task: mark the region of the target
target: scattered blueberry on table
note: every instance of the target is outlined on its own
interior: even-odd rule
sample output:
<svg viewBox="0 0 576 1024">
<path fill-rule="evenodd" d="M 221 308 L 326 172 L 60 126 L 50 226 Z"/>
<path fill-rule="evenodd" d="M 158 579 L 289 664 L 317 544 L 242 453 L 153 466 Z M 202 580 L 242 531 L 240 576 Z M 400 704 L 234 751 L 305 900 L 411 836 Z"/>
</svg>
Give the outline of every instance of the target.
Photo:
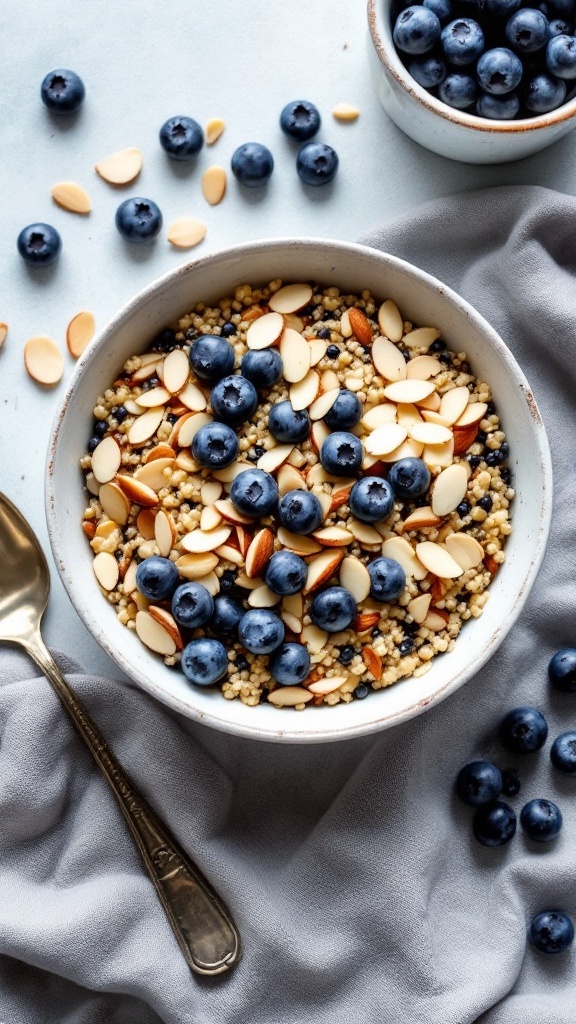
<svg viewBox="0 0 576 1024">
<path fill-rule="evenodd" d="M 79 75 L 69 69 L 57 69 L 48 73 L 42 81 L 40 94 L 43 103 L 51 112 L 66 115 L 75 113 L 80 107 L 85 97 L 85 87 Z"/>
<path fill-rule="evenodd" d="M 280 116 L 280 126 L 285 135 L 296 142 L 306 142 L 316 135 L 321 125 L 321 117 L 316 105 L 306 100 L 299 100 L 288 103 L 282 110 Z"/>
<path fill-rule="evenodd" d="M 574 937 L 574 928 L 570 917 L 562 911 L 556 910 L 548 910 L 536 914 L 531 922 L 528 935 L 529 942 L 539 951 L 548 954 L 558 954 L 566 951 L 572 944 Z"/>
<path fill-rule="evenodd" d="M 502 775 L 498 767 L 487 761 L 475 761 L 467 764 L 459 772 L 456 781 L 456 792 L 460 799 L 465 803 L 471 806 L 480 806 L 496 800 L 502 791 L 503 787 Z"/>
<path fill-rule="evenodd" d="M 57 230 L 49 224 L 38 222 L 29 225 L 22 229 L 18 236 L 17 243 L 18 250 L 23 260 L 30 265 L 39 267 L 50 265 L 59 257 L 62 246 L 61 238 Z"/>
<path fill-rule="evenodd" d="M 194 158 L 201 149 L 204 143 L 204 134 L 200 125 L 192 118 L 185 116 L 176 116 L 167 120 L 162 126 L 159 133 L 160 144 L 170 158 L 179 161 L 186 161 Z"/>
<path fill-rule="evenodd" d="M 140 197 L 133 197 L 122 202 L 116 212 L 115 221 L 117 229 L 123 238 L 131 243 L 142 244 L 153 240 L 159 233 L 162 227 L 163 219 L 162 214 L 156 203 L 151 200 Z"/>
<path fill-rule="evenodd" d="M 550 758 L 555 769 L 561 773 L 572 776 L 576 776 L 576 731 L 569 731 L 558 736 L 553 743 L 550 752 Z"/>
<path fill-rule="evenodd" d="M 334 178 L 337 172 L 339 164 L 339 157 L 333 148 L 326 144 L 318 142 L 310 142 L 303 146 L 298 153 L 296 164 L 297 174 L 303 183 L 312 186 L 320 186 L 330 183 Z"/>
<path fill-rule="evenodd" d="M 576 649 L 572 648 L 564 648 L 554 654 L 549 663 L 548 670 L 548 675 L 550 683 L 556 690 L 566 693 L 576 693 Z"/>
<path fill-rule="evenodd" d="M 558 836 L 562 827 L 562 815 L 556 804 L 549 800 L 540 798 L 536 798 L 528 802 L 521 810 L 520 819 L 521 826 L 528 838 L 538 842 L 550 842 Z"/>
<path fill-rule="evenodd" d="M 271 177 L 274 167 L 273 155 L 267 147 L 258 143 L 246 143 L 235 150 L 231 162 L 231 168 L 234 175 L 241 185 L 252 188 L 265 185 Z"/>
<path fill-rule="evenodd" d="M 500 801 L 497 801 L 480 806 L 473 817 L 473 832 L 475 837 L 481 845 L 488 847 L 498 847 L 506 844 L 511 841 L 516 831 L 516 815 L 512 808 L 506 803 Z"/>
<path fill-rule="evenodd" d="M 548 726 L 545 718 L 538 709 L 531 707 L 523 707 L 514 709 L 508 713 L 502 721 L 500 727 L 500 734 L 503 745 L 510 751 L 517 754 L 527 754 L 540 749 L 545 743 L 548 732 Z"/>
</svg>

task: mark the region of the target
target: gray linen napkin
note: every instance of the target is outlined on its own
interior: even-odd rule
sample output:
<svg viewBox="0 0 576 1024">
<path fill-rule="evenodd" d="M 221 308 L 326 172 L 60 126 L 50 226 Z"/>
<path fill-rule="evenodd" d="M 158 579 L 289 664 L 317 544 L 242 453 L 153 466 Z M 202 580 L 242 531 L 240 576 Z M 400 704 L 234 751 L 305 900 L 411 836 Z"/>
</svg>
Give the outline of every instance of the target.
<svg viewBox="0 0 576 1024">
<path fill-rule="evenodd" d="M 526 947 L 526 921 L 541 908 L 561 906 L 575 916 L 576 781 L 552 774 L 547 750 L 517 762 L 524 784 L 515 808 L 537 795 L 558 799 L 565 825 L 556 843 L 538 849 L 518 835 L 504 850 L 485 850 L 471 838 L 470 814 L 453 797 L 453 779 L 462 762 L 480 755 L 513 765 L 495 739 L 495 727 L 506 709 L 530 702 L 545 709 L 553 736 L 575 724 L 576 698 L 547 692 L 546 665 L 554 649 L 576 643 L 573 573 L 575 438 L 573 407 L 575 389 L 576 199 L 539 188 L 502 188 L 458 196 L 416 209 L 364 240 L 430 270 L 465 296 L 495 325 L 518 358 L 534 389 L 549 432 L 555 466 L 556 504 L 548 556 L 522 619 L 487 667 L 458 693 L 420 718 L 376 737 L 319 747 L 263 745 L 219 734 L 174 716 L 134 687 L 83 675 L 67 662 L 70 678 L 124 763 L 227 900 L 244 937 L 245 957 L 234 973 L 216 980 L 198 980 L 188 971 L 111 797 L 47 684 L 18 652 L 2 652 L 0 696 L 0 1021 L 4 1024 L 157 1024 L 294 1024 L 297 1020 L 320 1024 L 574 1024 L 576 952 L 548 958 Z"/>
</svg>

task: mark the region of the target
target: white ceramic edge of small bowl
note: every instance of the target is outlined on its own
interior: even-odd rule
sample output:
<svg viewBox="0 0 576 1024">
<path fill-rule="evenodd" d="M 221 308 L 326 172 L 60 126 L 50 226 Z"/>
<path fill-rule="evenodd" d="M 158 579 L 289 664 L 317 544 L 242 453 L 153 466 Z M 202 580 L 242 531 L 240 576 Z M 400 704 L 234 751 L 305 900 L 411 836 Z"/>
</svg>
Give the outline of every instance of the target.
<svg viewBox="0 0 576 1024">
<path fill-rule="evenodd" d="M 485 119 L 447 106 L 416 82 L 404 66 L 395 49 L 389 15 L 393 0 L 368 0 L 367 7 L 370 47 L 373 56 L 372 69 L 373 75 L 383 74 L 389 91 L 378 90 L 381 103 L 399 128 L 420 144 L 441 155 L 471 163 L 487 163 L 512 161 L 526 157 L 550 145 L 576 126 L 576 95 L 558 108 L 546 114 L 515 121 Z"/>
<path fill-rule="evenodd" d="M 192 261 L 170 271 L 146 287 L 125 304 L 92 341 L 77 364 L 64 399 L 54 421 L 47 458 L 45 500 L 48 529 L 55 563 L 71 602 L 96 641 L 131 679 L 153 696 L 185 716 L 228 733 L 263 741 L 310 743 L 352 739 L 405 722 L 445 699 L 477 673 L 494 653 L 522 611 L 543 559 L 550 525 L 552 506 L 552 473 L 550 453 L 543 423 L 526 379 L 503 341 L 473 307 L 434 277 L 393 256 L 362 245 L 319 238 L 274 238 L 231 247 Z M 374 263 L 374 272 L 408 274 L 443 303 L 446 299 L 492 346 L 513 383 L 532 433 L 527 450 L 531 453 L 533 477 L 543 488 L 535 516 L 536 524 L 534 546 L 520 584 L 504 620 L 499 622 L 465 666 L 436 689 L 398 711 L 383 715 L 378 703 L 388 693 L 412 682 L 413 676 L 373 695 L 367 701 L 303 711 L 267 709 L 277 715 L 272 728 L 263 728 L 259 720 L 259 708 L 247 708 L 238 701 L 228 702 L 215 692 L 214 708 L 201 710 L 161 688 L 153 679 L 156 655 L 149 655 L 151 669 L 148 675 L 136 670 L 129 657 L 110 643 L 107 628 L 111 623 L 112 610 L 104 601 L 89 568 L 83 581 L 71 563 L 64 525 L 68 507 L 65 496 L 66 487 L 81 492 L 81 475 L 74 476 L 74 462 L 58 467 L 58 441 L 68 426 L 66 418 L 71 396 L 111 337 L 128 322 L 139 306 L 160 295 L 182 276 L 192 275 L 195 270 L 249 257 L 270 254 L 265 265 L 278 270 L 279 250 L 289 259 L 291 251 L 316 264 L 323 254 L 335 260 L 359 257 L 367 264 Z M 83 557 L 80 547 L 85 537 L 79 528 L 76 537 L 73 517 L 70 523 L 73 536 L 69 544 Z M 468 623 L 458 643 L 471 642 L 466 630 L 475 627 L 480 634 L 484 617 Z M 245 721 L 238 722 L 225 715 L 232 705 L 239 705 Z M 354 707 L 363 718 L 352 725 L 347 721 L 345 712 Z M 449 669 L 449 654 L 436 660 Z M 166 322 L 151 325 L 151 336 Z M 291 728 L 294 714 L 301 728 Z M 506 572 L 506 561 L 495 582 Z M 83 439 L 79 440 L 78 457 L 83 449 Z M 86 413 L 86 424 L 91 420 L 91 408 Z M 190 686 L 190 697 L 194 702 L 195 690 Z M 223 294 L 223 286 L 217 287 L 218 296 Z M 308 276 L 314 277 L 311 264 Z"/>
</svg>

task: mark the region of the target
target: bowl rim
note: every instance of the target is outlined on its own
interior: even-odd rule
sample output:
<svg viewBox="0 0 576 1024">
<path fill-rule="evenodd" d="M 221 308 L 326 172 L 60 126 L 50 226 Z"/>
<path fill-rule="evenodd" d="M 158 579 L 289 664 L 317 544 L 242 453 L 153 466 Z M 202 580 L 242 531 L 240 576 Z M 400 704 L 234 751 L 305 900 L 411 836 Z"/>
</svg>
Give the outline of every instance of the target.
<svg viewBox="0 0 576 1024">
<path fill-rule="evenodd" d="M 96 335 L 78 361 L 53 422 L 47 454 L 45 478 L 45 512 L 52 553 L 62 583 L 75 610 L 98 644 L 131 680 L 162 703 L 188 718 L 226 733 L 267 742 L 320 743 L 352 739 L 378 732 L 411 719 L 439 703 L 458 689 L 480 670 L 498 648 L 520 615 L 533 586 L 545 553 L 552 516 L 552 462 L 546 431 L 531 389 L 520 367 L 500 336 L 476 309 L 452 289 L 429 273 L 394 255 L 362 244 L 319 237 L 276 236 L 227 247 L 194 259 L 168 271 L 148 284 L 127 301 Z M 64 426 L 69 402 L 80 378 L 85 375 L 100 349 L 131 316 L 135 309 L 178 278 L 212 262 L 224 262 L 251 252 L 296 247 L 306 250 L 322 248 L 382 260 L 419 279 L 454 304 L 486 335 L 515 380 L 528 407 L 534 430 L 534 443 L 544 483 L 537 534 L 532 558 L 507 618 L 493 633 L 476 657 L 473 667 L 468 664 L 430 695 L 414 702 L 410 707 L 378 715 L 369 721 L 351 725 L 341 721 L 330 728 L 314 729 L 314 715 L 308 731 L 292 731 L 283 717 L 275 729 L 259 725 L 257 715 L 251 725 L 222 719 L 216 714 L 193 707 L 150 679 L 141 675 L 126 655 L 109 642 L 106 631 L 82 604 L 83 591 L 67 568 L 58 518 L 58 499 L 55 488 L 55 462 L 60 433 Z M 223 700 L 222 709 L 229 703 Z"/>
<path fill-rule="evenodd" d="M 437 99 L 421 86 L 412 77 L 399 59 L 392 41 L 391 26 L 380 10 L 387 0 L 368 0 L 367 8 L 369 31 L 376 54 L 380 62 L 408 94 L 418 103 L 434 114 L 453 124 L 472 129 L 478 132 L 489 134 L 508 133 L 519 134 L 532 132 L 568 121 L 576 114 L 576 95 L 570 100 L 554 110 L 548 113 L 517 120 L 507 120 L 487 119 L 452 108 Z"/>
</svg>

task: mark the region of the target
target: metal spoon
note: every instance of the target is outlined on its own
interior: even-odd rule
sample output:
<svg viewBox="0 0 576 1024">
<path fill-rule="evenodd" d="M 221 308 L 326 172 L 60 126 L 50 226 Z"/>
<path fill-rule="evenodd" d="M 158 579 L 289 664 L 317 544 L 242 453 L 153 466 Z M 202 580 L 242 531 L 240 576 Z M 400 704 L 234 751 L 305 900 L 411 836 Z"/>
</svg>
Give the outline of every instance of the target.
<svg viewBox="0 0 576 1024">
<path fill-rule="evenodd" d="M 4 495 L 0 494 L 0 642 L 12 642 L 23 647 L 48 678 L 112 789 L 159 897 L 186 960 L 192 970 L 203 975 L 215 975 L 226 971 L 236 964 L 241 954 L 239 934 L 226 908 L 206 879 L 178 844 L 153 810 L 138 792 L 77 697 L 65 680 L 43 642 L 40 631 L 40 624 L 47 603 L 50 584 L 47 562 L 34 533 L 19 511 Z"/>
</svg>

